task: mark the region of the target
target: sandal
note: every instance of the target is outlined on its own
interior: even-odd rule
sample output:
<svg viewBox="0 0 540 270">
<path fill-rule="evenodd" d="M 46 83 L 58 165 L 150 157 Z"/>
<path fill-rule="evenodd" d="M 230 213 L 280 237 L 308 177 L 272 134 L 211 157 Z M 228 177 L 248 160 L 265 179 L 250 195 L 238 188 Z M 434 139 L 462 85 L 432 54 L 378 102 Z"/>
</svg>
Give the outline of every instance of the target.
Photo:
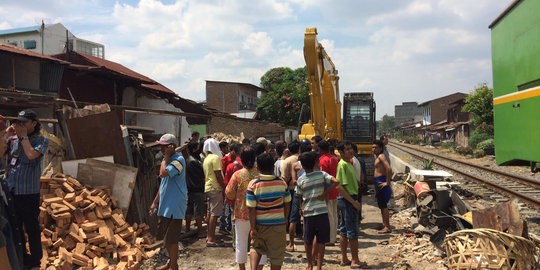
<svg viewBox="0 0 540 270">
<path fill-rule="evenodd" d="M 223 243 L 218 242 L 212 243 L 208 243 L 207 241 L 206 246 L 207 247 L 225 247 L 227 246 Z"/>
<path fill-rule="evenodd" d="M 347 263 L 340 262 L 340 266 L 346 266 L 351 265 L 352 262 L 350 261 L 346 262 Z"/>
</svg>

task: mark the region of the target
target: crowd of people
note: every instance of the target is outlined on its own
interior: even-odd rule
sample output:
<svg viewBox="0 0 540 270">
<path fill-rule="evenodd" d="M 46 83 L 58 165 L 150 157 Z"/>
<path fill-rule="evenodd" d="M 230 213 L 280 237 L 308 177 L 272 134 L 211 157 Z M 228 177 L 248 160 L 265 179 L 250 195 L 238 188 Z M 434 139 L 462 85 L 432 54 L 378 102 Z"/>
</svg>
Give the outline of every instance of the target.
<svg viewBox="0 0 540 270">
<path fill-rule="evenodd" d="M 222 234 L 232 235 L 239 270 L 245 269 L 249 254 L 251 269 L 262 269 L 268 260 L 272 269 L 281 269 L 286 251 L 294 251 L 296 247 L 294 241 L 296 235 L 302 235 L 307 259 L 306 269 L 322 269 L 326 246 L 336 245 L 338 234 L 341 253 L 340 265 L 356 269 L 370 268 L 365 262 L 360 261 L 358 254 L 359 227 L 361 222 L 362 195 L 367 189 L 366 163 L 358 154 L 356 145 L 349 141 L 329 142 L 319 136 L 287 144 L 282 141 L 272 142 L 262 137 L 252 143 L 247 139 L 239 143 L 218 142 L 212 138 L 200 138 L 199 132 L 194 132 L 189 140 L 180 147 L 172 134 L 164 134 L 159 141 L 163 158 L 159 171 L 161 181 L 159 190 L 150 209 L 151 214 L 158 213 L 160 233 L 171 259 L 161 269 L 178 269 L 178 243 L 184 218 L 187 232 L 192 231 L 191 222 L 194 218 L 198 238 L 205 238 L 207 248 L 216 248 L 230 246 L 216 237 L 216 231 Z M 374 165 L 375 195 L 383 219 L 379 234 L 391 233 L 387 206 L 392 194 L 390 182 L 392 174 L 387 146 L 388 138 L 382 135 L 380 140 L 374 141 L 372 146 L 375 157 Z M 203 231 L 203 222 L 207 223 L 207 230 Z"/>
<path fill-rule="evenodd" d="M 325 248 L 336 244 L 338 234 L 341 253 L 340 264 L 357 270 L 369 267 L 358 259 L 358 241 L 362 207 L 362 195 L 367 189 L 366 163 L 359 155 L 355 144 L 348 141 L 335 142 L 324 140 L 319 136 L 287 144 L 282 141 L 272 142 L 262 137 L 252 143 L 246 138 L 240 143 L 218 142 L 211 137 L 201 138 L 198 132 L 194 132 L 189 140 L 181 145 L 173 134 L 164 134 L 157 143 L 163 158 L 158 169 L 160 184 L 149 213 L 158 217 L 158 237 L 162 239 L 170 260 L 160 269 L 178 269 L 178 242 L 183 231 L 190 232 L 194 221 L 195 236 L 206 240 L 206 248 L 221 248 L 229 245 L 216 237 L 216 231 L 232 236 L 239 270 L 245 269 L 249 254 L 251 269 L 261 269 L 269 261 L 272 269 L 281 269 L 286 251 L 295 251 L 295 235 L 302 235 L 307 259 L 306 269 L 321 268 L 324 261 Z M 40 135 L 41 126 L 34 110 L 23 110 L 8 124 L 0 114 L 0 137 L 4 143 L 0 143 L 0 180 L 0 264 L 15 269 L 38 269 L 42 258 L 41 231 L 38 219 L 39 213 L 41 160 L 47 148 L 48 139 Z M 381 210 L 382 226 L 378 232 L 382 234 L 391 232 L 387 205 L 392 195 L 390 180 L 392 175 L 387 148 L 388 138 L 383 135 L 380 140 L 373 141 L 375 192 L 378 206 Z M 208 224 L 205 231 L 202 223 Z"/>
</svg>

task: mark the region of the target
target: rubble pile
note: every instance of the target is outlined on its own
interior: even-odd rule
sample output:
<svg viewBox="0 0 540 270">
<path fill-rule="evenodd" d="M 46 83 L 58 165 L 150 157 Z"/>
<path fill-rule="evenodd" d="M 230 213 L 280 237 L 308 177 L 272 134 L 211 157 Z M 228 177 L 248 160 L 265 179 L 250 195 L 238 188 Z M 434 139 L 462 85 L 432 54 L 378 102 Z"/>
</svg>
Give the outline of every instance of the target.
<svg viewBox="0 0 540 270">
<path fill-rule="evenodd" d="M 242 140 L 245 138 L 243 132 L 239 135 L 241 136 L 235 136 L 230 134 L 226 134 L 221 132 L 217 133 L 215 133 L 208 135 L 213 138 L 217 141 L 220 142 L 224 141 L 230 144 L 233 143 L 242 143 Z"/>
<path fill-rule="evenodd" d="M 403 234 L 398 235 L 388 240 L 388 243 L 379 243 L 382 244 L 387 244 L 397 250 L 392 256 L 392 261 L 396 263 L 406 263 L 411 267 L 413 267 L 421 262 L 429 261 L 431 263 L 444 264 L 444 252 L 433 245 L 430 241 L 430 236 L 426 234 L 422 233 L 423 226 L 418 224 L 416 220 L 416 211 L 414 207 L 411 207 L 392 215 L 392 224 L 402 224 Z"/>
<path fill-rule="evenodd" d="M 47 270 L 51 269 L 72 269 L 76 266 L 80 269 L 115 270 L 126 269 L 137 269 L 143 260 L 149 258 L 155 251 L 145 252 L 143 248 L 156 242 L 149 231 L 150 227 L 144 223 L 131 225 L 126 222 L 122 210 L 117 207 L 116 199 L 111 196 L 111 189 L 107 186 L 93 187 L 84 186 L 73 177 L 60 174 L 48 179 L 42 179 L 42 192 L 39 221 L 43 228 L 41 239 L 44 257 L 42 261 Z"/>
</svg>

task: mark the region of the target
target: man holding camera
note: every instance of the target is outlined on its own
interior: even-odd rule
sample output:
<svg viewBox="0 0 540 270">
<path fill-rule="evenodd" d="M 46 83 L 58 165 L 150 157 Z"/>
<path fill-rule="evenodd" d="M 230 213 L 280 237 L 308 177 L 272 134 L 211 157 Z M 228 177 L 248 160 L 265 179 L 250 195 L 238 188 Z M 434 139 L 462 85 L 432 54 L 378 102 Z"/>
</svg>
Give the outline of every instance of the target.
<svg viewBox="0 0 540 270">
<path fill-rule="evenodd" d="M 38 219 L 39 213 L 41 164 L 41 160 L 46 151 L 48 144 L 48 139 L 40 135 L 41 127 L 36 114 L 33 110 L 28 109 L 20 112 L 18 116 L 6 130 L 6 135 L 8 136 L 5 154 L 7 161 L 7 175 L 6 179 L 8 190 L 13 196 L 18 222 L 18 226 L 24 248 L 25 244 L 24 230 L 28 236 L 30 250 L 30 254 L 24 254 L 23 261 L 25 267 L 30 268 L 39 267 L 41 262 L 42 255 L 41 236 L 40 227 Z"/>
</svg>

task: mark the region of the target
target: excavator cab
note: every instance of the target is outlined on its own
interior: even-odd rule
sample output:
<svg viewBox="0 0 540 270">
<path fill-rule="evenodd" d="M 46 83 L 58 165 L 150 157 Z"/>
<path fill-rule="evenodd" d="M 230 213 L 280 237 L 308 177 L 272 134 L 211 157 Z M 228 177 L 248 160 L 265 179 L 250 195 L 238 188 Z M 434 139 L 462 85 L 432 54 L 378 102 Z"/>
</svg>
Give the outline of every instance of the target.
<svg viewBox="0 0 540 270">
<path fill-rule="evenodd" d="M 375 108 L 375 102 L 373 98 L 373 93 L 369 92 L 360 92 L 356 93 L 345 93 L 344 98 L 343 123 L 343 138 L 358 145 L 359 154 L 372 154 L 372 148 L 371 150 L 372 143 L 375 139 L 376 133 Z"/>
</svg>

